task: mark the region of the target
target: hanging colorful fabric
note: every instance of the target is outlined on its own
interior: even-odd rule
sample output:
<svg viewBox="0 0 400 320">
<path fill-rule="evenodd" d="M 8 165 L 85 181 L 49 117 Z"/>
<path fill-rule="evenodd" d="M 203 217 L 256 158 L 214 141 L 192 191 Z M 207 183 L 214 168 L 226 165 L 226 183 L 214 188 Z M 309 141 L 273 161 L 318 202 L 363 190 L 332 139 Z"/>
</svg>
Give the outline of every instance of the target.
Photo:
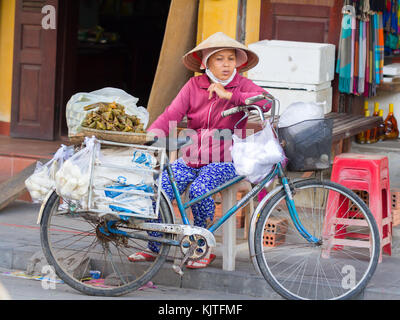
<svg viewBox="0 0 400 320">
<path fill-rule="evenodd" d="M 379 67 L 380 81 L 383 82 L 383 77 L 384 57 L 384 39 L 383 20 L 382 13 L 380 13 L 378 14 L 379 18 L 379 26 L 378 24 L 379 31 L 379 35 L 378 33 L 379 39 L 379 43 L 378 47 L 379 51 L 379 61 L 380 59 Z"/>
<path fill-rule="evenodd" d="M 365 22 L 361 20 L 360 22 L 359 39 L 359 69 L 358 90 L 358 94 L 363 94 L 364 90 L 365 80 L 366 56 L 366 47 L 365 26 Z"/>
<path fill-rule="evenodd" d="M 342 19 L 340 39 L 336 69 L 336 71 L 339 75 L 339 91 L 343 93 L 351 93 L 352 83 L 351 85 L 352 77 L 352 61 L 355 57 L 352 55 L 352 51 L 353 19 L 353 15 L 348 14 L 344 14 Z"/>
<path fill-rule="evenodd" d="M 374 19 L 372 15 L 371 19 L 370 28 L 370 40 L 371 38 L 370 45 L 371 43 L 370 50 L 370 86 L 369 97 L 374 96 L 376 92 L 376 75 L 375 71 L 376 67 L 375 58 L 376 39 L 375 34 L 375 28 Z"/>
<path fill-rule="evenodd" d="M 375 79 L 376 84 L 380 84 L 380 52 L 381 52 L 379 44 L 379 17 L 378 13 L 373 15 L 374 27 L 374 48 L 375 56 L 374 54 L 375 68 Z"/>
<path fill-rule="evenodd" d="M 354 39 L 354 71 L 353 84 L 353 88 L 352 92 L 355 94 L 358 94 L 358 90 L 359 72 L 359 49 L 360 41 L 359 34 L 360 26 L 359 21 L 356 20 L 356 26 L 355 30 L 353 30 L 355 34 Z"/>
<path fill-rule="evenodd" d="M 370 26 L 370 21 L 366 21 L 366 26 L 365 30 L 366 38 L 366 65 L 365 82 L 364 95 L 365 97 L 369 97 L 370 85 L 370 70 L 371 66 L 370 61 L 370 31 L 369 33 Z"/>
</svg>

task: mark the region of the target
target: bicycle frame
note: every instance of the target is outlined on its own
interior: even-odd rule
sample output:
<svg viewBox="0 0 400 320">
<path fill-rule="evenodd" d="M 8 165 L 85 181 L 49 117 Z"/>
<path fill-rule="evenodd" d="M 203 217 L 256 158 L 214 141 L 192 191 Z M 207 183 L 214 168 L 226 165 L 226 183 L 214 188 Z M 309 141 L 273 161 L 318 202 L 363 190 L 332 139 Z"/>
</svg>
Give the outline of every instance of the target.
<svg viewBox="0 0 400 320">
<path fill-rule="evenodd" d="M 278 162 L 274 167 L 269 174 L 256 185 L 247 194 L 225 213 L 217 223 L 212 225 L 208 230 L 213 233 L 241 208 L 243 207 L 267 185 L 273 179 L 278 176 L 283 185 L 286 195 L 286 202 L 289 209 L 290 215 L 296 228 L 305 239 L 311 243 L 319 243 L 320 240 L 312 236 L 303 226 L 296 211 L 291 191 L 288 180 L 283 171 L 282 165 Z M 178 190 L 170 164 L 168 165 L 167 170 L 171 183 L 173 191 L 183 223 L 183 224 L 188 225 L 190 224 L 188 217 L 186 213 L 186 209 L 202 200 L 230 187 L 243 180 L 246 176 L 238 176 L 216 188 L 196 198 L 184 203 Z"/>
</svg>

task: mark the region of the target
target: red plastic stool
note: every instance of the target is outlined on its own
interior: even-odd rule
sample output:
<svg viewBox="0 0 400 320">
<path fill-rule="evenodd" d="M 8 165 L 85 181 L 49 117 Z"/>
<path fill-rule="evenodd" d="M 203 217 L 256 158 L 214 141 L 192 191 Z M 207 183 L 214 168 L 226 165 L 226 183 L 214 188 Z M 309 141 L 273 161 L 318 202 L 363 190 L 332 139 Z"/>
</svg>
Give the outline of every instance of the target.
<svg viewBox="0 0 400 320">
<path fill-rule="evenodd" d="M 368 193 L 369 202 L 368 205 L 377 223 L 380 236 L 381 246 L 381 251 L 379 261 L 382 262 L 382 251 L 391 255 L 391 246 L 392 238 L 390 186 L 388 160 L 386 156 L 345 153 L 335 157 L 332 169 L 331 181 L 336 182 L 354 191 L 364 191 Z M 324 257 L 329 256 L 330 249 L 334 247 L 338 248 L 342 245 L 347 245 L 356 247 L 361 246 L 367 247 L 369 242 L 345 239 L 344 233 L 347 225 L 357 225 L 362 226 L 364 222 L 359 219 L 343 219 L 339 221 L 346 221 L 346 225 L 341 225 L 335 224 L 336 218 L 345 218 L 344 215 L 356 215 L 356 212 L 349 212 L 349 207 L 343 206 L 343 208 L 335 208 L 326 212 L 326 216 L 324 230 L 325 235 L 332 231 L 332 228 L 336 229 L 335 236 L 330 238 L 327 251 L 324 253 Z M 329 195 L 328 202 L 331 207 L 339 206 L 340 201 L 338 196 Z"/>
</svg>

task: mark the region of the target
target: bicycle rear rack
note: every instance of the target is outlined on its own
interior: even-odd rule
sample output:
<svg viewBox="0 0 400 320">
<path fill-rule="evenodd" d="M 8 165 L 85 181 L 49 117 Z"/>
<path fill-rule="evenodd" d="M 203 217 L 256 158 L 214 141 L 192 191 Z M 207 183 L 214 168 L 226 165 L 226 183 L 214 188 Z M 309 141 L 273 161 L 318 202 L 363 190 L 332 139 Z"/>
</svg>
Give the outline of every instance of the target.
<svg viewBox="0 0 400 320">
<path fill-rule="evenodd" d="M 132 150 L 132 158 L 135 151 L 142 152 L 156 159 L 156 164 L 154 167 L 134 166 L 122 166 L 106 162 L 105 159 L 98 159 L 92 153 L 90 168 L 90 178 L 89 191 L 87 201 L 87 205 L 88 211 L 97 213 L 101 216 L 109 214 L 113 215 L 148 219 L 153 219 L 158 218 L 160 204 L 161 190 L 161 182 L 162 172 L 166 159 L 166 150 L 164 148 L 115 142 L 103 140 L 97 140 L 101 145 L 105 145 L 117 147 L 125 147 Z M 122 175 L 125 172 L 131 172 L 152 174 L 151 184 L 145 183 L 155 192 L 151 192 L 140 190 L 129 190 L 110 188 L 110 186 L 95 186 L 96 170 L 100 167 L 120 170 Z M 116 201 L 111 198 L 106 196 L 106 191 L 117 193 L 119 195 L 123 193 L 130 197 L 138 196 L 151 198 L 153 204 L 151 209 L 145 213 L 140 213 L 123 207 L 124 203 Z M 101 199 L 103 205 L 103 209 L 99 209 L 95 201 L 99 199 L 99 194 L 105 194 Z M 129 186 L 129 180 L 127 184 L 116 180 L 113 186 Z M 115 210 L 116 207 L 126 209 L 122 211 Z M 104 210 L 104 204 L 109 208 L 109 210 Z M 113 205 L 114 211 L 109 207 Z"/>
</svg>

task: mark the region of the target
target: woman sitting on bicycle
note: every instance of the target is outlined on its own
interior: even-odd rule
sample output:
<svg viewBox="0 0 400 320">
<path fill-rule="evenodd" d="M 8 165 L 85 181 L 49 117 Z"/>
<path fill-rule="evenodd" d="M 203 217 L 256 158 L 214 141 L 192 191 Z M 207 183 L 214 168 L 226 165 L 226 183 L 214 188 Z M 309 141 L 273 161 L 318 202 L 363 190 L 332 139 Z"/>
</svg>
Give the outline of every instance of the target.
<svg viewBox="0 0 400 320">
<path fill-rule="evenodd" d="M 171 167 L 180 193 L 182 194 L 190 183 L 189 192 L 190 199 L 196 198 L 234 178 L 236 174 L 230 155 L 229 146 L 231 142 L 214 137 L 225 128 L 233 132 L 235 124 L 243 117 L 243 113 L 238 113 L 222 119 L 221 112 L 236 106 L 245 104 L 245 99 L 258 95 L 266 91 L 238 73 L 249 70 L 258 63 L 258 56 L 242 44 L 227 36 L 223 32 L 218 32 L 206 39 L 183 57 L 183 63 L 190 70 L 196 72 L 206 71 L 202 75 L 193 77 L 186 83 L 177 96 L 161 115 L 154 122 L 148 130 L 159 136 L 168 136 L 170 129 L 175 127 L 187 115 L 187 127 L 195 131 L 195 136 L 191 138 L 195 143 L 183 149 L 183 157 L 172 163 Z M 213 198 L 209 197 L 191 206 L 195 226 L 205 227 L 213 221 L 215 209 L 215 204 Z M 139 252 L 130 256 L 128 260 L 135 261 L 152 260 L 158 249 L 157 243 L 149 242 L 149 252 Z M 216 256 L 209 254 L 202 259 L 194 262 L 189 261 L 187 268 L 205 268 Z M 172 202 L 174 196 L 168 174 L 164 172 L 162 178 L 162 187 Z M 265 99 L 257 103 L 266 113 L 270 108 Z M 236 129 L 244 130 L 247 122 L 242 120 Z"/>
</svg>

